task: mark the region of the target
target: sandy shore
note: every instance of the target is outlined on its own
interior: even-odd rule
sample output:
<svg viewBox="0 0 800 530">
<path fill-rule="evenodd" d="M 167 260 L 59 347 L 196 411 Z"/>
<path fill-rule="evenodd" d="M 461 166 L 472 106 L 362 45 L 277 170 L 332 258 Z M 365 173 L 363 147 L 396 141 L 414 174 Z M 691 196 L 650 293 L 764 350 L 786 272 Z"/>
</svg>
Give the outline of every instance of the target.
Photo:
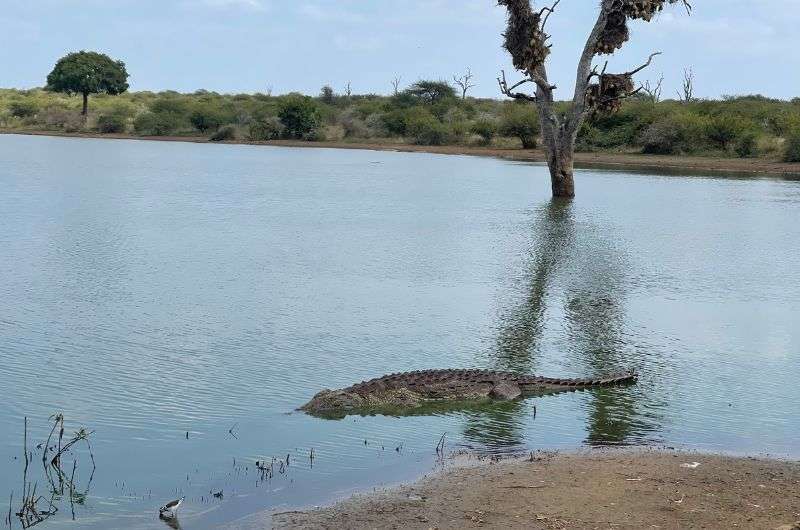
<svg viewBox="0 0 800 530">
<path fill-rule="evenodd" d="M 666 170 L 691 173 L 704 172 L 712 173 L 716 172 L 746 174 L 766 174 L 800 178 L 800 163 L 786 163 L 773 160 L 757 158 L 751 159 L 707 157 L 646 155 L 639 154 L 600 152 L 596 153 L 576 152 L 575 163 L 577 167 L 615 168 L 645 170 Z M 422 146 L 398 143 L 333 142 L 311 142 L 291 140 L 278 140 L 266 142 L 234 141 L 225 143 L 249 145 L 262 145 L 315 148 L 359 149 L 385 151 L 418 152 L 453 155 L 486 156 L 520 161 L 541 162 L 545 160 L 544 152 L 540 150 L 505 149 L 488 147 L 454 146 Z M 15 134 L 68 137 L 141 140 L 154 141 L 173 141 L 197 143 L 211 143 L 206 137 L 179 136 L 166 136 L 148 137 L 120 134 L 78 133 L 62 133 L 55 131 L 24 131 L 0 130 L 0 134 Z"/>
<path fill-rule="evenodd" d="M 386 529 L 462 529 L 485 528 L 534 529 L 702 529 L 732 528 L 800 530 L 800 463 L 765 459 L 729 457 L 696 453 L 645 451 L 596 451 L 578 454 L 535 454 L 533 460 L 527 457 L 452 469 L 426 478 L 415 484 L 351 498 L 331 507 L 303 512 L 263 514 L 248 518 L 229 528 L 250 529 L 264 528 L 329 529 L 357 528 Z"/>
</svg>

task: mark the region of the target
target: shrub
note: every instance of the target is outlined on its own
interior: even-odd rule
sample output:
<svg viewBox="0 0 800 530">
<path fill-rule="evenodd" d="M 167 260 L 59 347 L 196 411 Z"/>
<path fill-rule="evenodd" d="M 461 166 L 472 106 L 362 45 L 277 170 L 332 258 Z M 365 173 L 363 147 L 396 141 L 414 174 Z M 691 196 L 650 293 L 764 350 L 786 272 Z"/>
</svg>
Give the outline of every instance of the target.
<svg viewBox="0 0 800 530">
<path fill-rule="evenodd" d="M 387 137 L 387 131 L 384 125 L 381 114 L 374 113 L 367 116 L 365 120 L 365 124 L 368 130 L 370 137 Z"/>
<path fill-rule="evenodd" d="M 327 140 L 334 141 L 342 141 L 345 137 L 345 132 L 342 126 L 338 125 L 328 125 L 322 128 L 321 133 L 322 137 Z"/>
<path fill-rule="evenodd" d="M 299 139 L 307 138 L 320 126 L 320 115 L 318 107 L 312 98 L 296 94 L 291 94 L 281 101 L 278 116 L 285 128 L 283 137 Z"/>
<path fill-rule="evenodd" d="M 366 124 L 359 116 L 356 109 L 350 108 L 343 111 L 338 118 L 338 123 L 344 129 L 345 137 L 370 138 L 370 133 Z"/>
<path fill-rule="evenodd" d="M 407 120 L 408 113 L 402 109 L 396 109 L 386 113 L 381 116 L 382 123 L 387 133 L 393 136 L 406 136 Z"/>
<path fill-rule="evenodd" d="M 321 142 L 327 139 L 325 131 L 322 127 L 318 127 L 305 134 L 302 138 L 303 140 L 311 142 Z"/>
<path fill-rule="evenodd" d="M 754 131 L 744 131 L 738 138 L 735 147 L 735 151 L 738 156 L 742 158 L 749 158 L 758 156 L 758 134 Z"/>
<path fill-rule="evenodd" d="M 642 152 L 650 154 L 675 154 L 696 151 L 703 147 L 705 136 L 706 121 L 700 116 L 686 112 L 668 115 L 652 124 L 643 132 L 640 139 L 643 147 Z"/>
<path fill-rule="evenodd" d="M 787 136 L 784 148 L 783 159 L 786 162 L 800 162 L 800 129 L 795 129 Z"/>
<path fill-rule="evenodd" d="M 746 125 L 740 117 L 728 115 L 719 115 L 711 118 L 706 126 L 706 135 L 713 145 L 723 150 L 727 150 L 730 143 L 734 141 L 742 132 L 745 129 Z"/>
<path fill-rule="evenodd" d="M 160 97 L 151 102 L 149 106 L 149 110 L 154 113 L 162 114 L 165 113 L 171 113 L 186 116 L 189 112 L 189 105 L 187 100 L 171 95 L 168 96 Z"/>
<path fill-rule="evenodd" d="M 540 132 L 540 125 L 538 112 L 533 105 L 525 105 L 517 103 L 505 106 L 503 110 L 499 127 L 500 135 L 519 138 L 524 149 L 531 149 L 536 148 L 537 144 L 536 139 Z"/>
<path fill-rule="evenodd" d="M 282 137 L 286 128 L 277 116 L 270 116 L 251 122 L 249 126 L 249 139 L 256 141 L 266 141 L 278 139 Z"/>
<path fill-rule="evenodd" d="M 38 111 L 38 105 L 34 101 L 26 100 L 17 100 L 11 102 L 9 105 L 9 110 L 12 117 L 25 118 L 36 115 Z"/>
<path fill-rule="evenodd" d="M 406 123 L 406 129 L 407 133 L 417 145 L 441 145 L 445 143 L 447 139 L 448 133 L 447 127 L 434 117 L 428 113 L 415 113 L 407 118 Z"/>
<path fill-rule="evenodd" d="M 80 130 L 83 126 L 83 118 L 79 111 L 67 109 L 63 107 L 53 105 L 46 108 L 39 112 L 37 119 L 38 123 L 43 125 L 49 129 L 62 129 L 68 132 L 72 132 Z"/>
<path fill-rule="evenodd" d="M 490 118 L 482 117 L 471 124 L 470 128 L 470 132 L 480 137 L 480 141 L 481 145 L 490 145 L 492 140 L 497 132 L 497 125 L 495 121 Z"/>
<path fill-rule="evenodd" d="M 97 122 L 97 128 L 100 133 L 123 133 L 126 129 L 126 120 L 123 116 L 116 114 L 103 114 L 98 117 Z"/>
<path fill-rule="evenodd" d="M 139 115 L 134 121 L 134 128 L 137 133 L 142 135 L 165 136 L 176 132 L 181 126 L 183 121 L 180 115 L 172 112 L 146 112 Z"/>
<path fill-rule="evenodd" d="M 209 139 L 216 142 L 222 141 L 235 140 L 238 138 L 238 131 L 236 127 L 232 125 L 227 125 L 218 129 Z"/>
<path fill-rule="evenodd" d="M 218 129 L 224 122 L 224 117 L 221 111 L 218 110 L 207 105 L 198 105 L 191 113 L 189 117 L 189 121 L 195 129 L 202 133 L 209 131 Z"/>
</svg>

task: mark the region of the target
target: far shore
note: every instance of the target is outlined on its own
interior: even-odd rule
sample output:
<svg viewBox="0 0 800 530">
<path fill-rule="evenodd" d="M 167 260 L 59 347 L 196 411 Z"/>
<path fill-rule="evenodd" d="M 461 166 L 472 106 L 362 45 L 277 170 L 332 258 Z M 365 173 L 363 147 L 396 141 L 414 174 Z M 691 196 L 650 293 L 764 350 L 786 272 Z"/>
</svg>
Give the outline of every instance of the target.
<svg viewBox="0 0 800 530">
<path fill-rule="evenodd" d="M 782 460 L 725 456 L 690 452 L 641 450 L 590 450 L 574 454 L 537 453 L 496 463 L 491 461 L 456 468 L 430 476 L 415 484 L 357 496 L 330 507 L 305 511 L 255 514 L 225 528 L 251 530 L 270 528 L 314 529 L 362 528 L 379 529 L 461 529 L 484 528 L 530 529 L 637 529 L 650 528 L 673 529 L 726 528 L 800 530 L 800 463 Z"/>
<path fill-rule="evenodd" d="M 278 140 L 259 142 L 243 140 L 220 142 L 212 142 L 205 137 L 193 136 L 140 136 L 125 134 L 103 134 L 99 133 L 19 130 L 0 130 L 0 134 L 112 139 L 205 143 L 214 143 L 292 147 L 350 149 L 455 155 L 481 156 L 528 162 L 545 162 L 545 153 L 540 149 L 531 150 L 453 145 L 425 146 L 394 142 L 380 143 L 336 141 L 311 142 L 299 140 Z M 575 165 L 579 168 L 598 168 L 667 171 L 682 173 L 733 173 L 743 175 L 768 175 L 800 178 L 800 163 L 787 163 L 763 158 L 729 158 L 671 155 L 649 155 L 630 153 L 598 152 L 576 152 Z"/>
</svg>

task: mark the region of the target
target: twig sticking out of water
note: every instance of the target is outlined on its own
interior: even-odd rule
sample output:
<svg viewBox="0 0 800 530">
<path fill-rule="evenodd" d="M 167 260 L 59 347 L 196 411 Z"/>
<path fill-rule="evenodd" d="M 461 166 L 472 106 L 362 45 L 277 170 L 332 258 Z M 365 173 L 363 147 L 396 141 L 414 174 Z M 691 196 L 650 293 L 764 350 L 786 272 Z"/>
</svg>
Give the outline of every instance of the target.
<svg viewBox="0 0 800 530">
<path fill-rule="evenodd" d="M 11 526 L 12 507 L 13 503 L 13 489 L 10 495 L 8 514 L 7 515 L 6 522 L 9 527 Z"/>
<path fill-rule="evenodd" d="M 310 466 L 313 470 L 314 454 L 314 448 L 312 447 L 310 451 L 309 457 L 310 461 Z"/>
<path fill-rule="evenodd" d="M 33 459 L 33 453 L 28 453 L 27 416 L 24 422 L 23 446 L 25 462 L 23 473 L 23 491 L 20 509 L 14 514 L 19 518 L 22 528 L 29 528 L 42 522 L 57 513 L 58 509 L 54 504 L 54 500 L 68 492 L 74 520 L 74 504 L 83 504 L 93 479 L 96 465 L 89 436 L 94 433 L 82 428 L 77 431 L 74 436 L 65 442 L 64 436 L 65 430 L 63 414 L 58 413 L 50 417 L 53 424 L 45 442 L 37 445 L 37 449 L 43 449 L 42 462 L 45 474 L 50 486 L 50 496 L 37 495 L 38 482 L 31 484 L 28 477 L 29 466 Z M 77 459 L 73 461 L 72 472 L 68 477 L 62 466 L 63 458 L 77 444 L 82 441 L 86 443 L 92 463 L 92 471 L 84 493 L 77 492 L 76 482 Z M 59 430 L 57 443 L 50 445 L 57 429 Z M 9 521 L 12 512 L 13 492 L 10 500 Z M 40 502 L 47 502 L 47 509 L 40 508 Z"/>
<path fill-rule="evenodd" d="M 228 431 L 231 436 L 232 436 L 236 439 L 238 439 L 238 437 L 234 431 L 238 426 L 239 425 L 237 421 Z"/>
<path fill-rule="evenodd" d="M 446 436 L 447 432 L 443 433 L 439 441 L 436 446 L 436 454 L 440 456 L 440 457 L 444 457 L 445 449 L 445 442 Z"/>
</svg>

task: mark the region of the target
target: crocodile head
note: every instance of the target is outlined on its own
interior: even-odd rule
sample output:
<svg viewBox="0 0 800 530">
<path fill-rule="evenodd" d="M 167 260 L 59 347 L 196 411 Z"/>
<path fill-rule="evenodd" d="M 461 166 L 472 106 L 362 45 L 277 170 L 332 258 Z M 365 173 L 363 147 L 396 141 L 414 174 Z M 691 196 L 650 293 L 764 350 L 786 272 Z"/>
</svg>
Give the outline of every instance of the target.
<svg viewBox="0 0 800 530">
<path fill-rule="evenodd" d="M 405 388 L 400 388 L 362 394 L 345 390 L 324 390 L 318 393 L 307 403 L 299 409 L 314 415 L 324 415 L 346 411 L 380 409 L 390 407 L 419 407 L 423 401 L 420 395 Z"/>
</svg>

